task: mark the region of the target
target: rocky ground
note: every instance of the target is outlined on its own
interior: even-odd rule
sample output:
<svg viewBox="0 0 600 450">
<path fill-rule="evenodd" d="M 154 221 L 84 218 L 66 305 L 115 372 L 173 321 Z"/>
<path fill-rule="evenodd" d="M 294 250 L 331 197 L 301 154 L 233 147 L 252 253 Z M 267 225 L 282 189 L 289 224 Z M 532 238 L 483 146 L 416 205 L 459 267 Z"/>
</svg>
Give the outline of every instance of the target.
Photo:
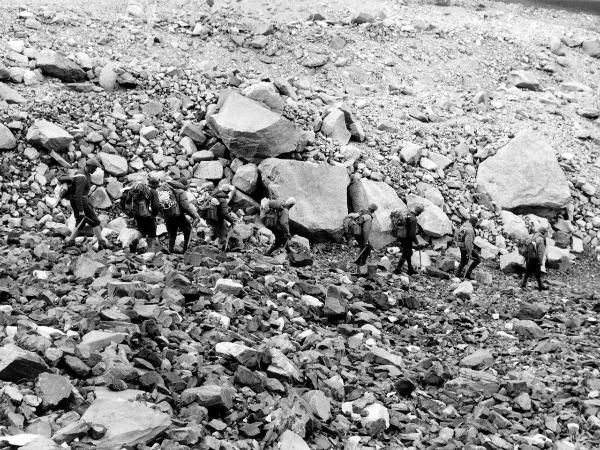
<svg viewBox="0 0 600 450">
<path fill-rule="evenodd" d="M 379 1 L 282 2 L 161 1 L 148 3 L 2 0 L 0 12 L 0 448 L 316 449 L 434 448 L 511 449 L 600 447 L 599 276 L 597 257 L 600 235 L 599 18 L 592 15 L 493 2 L 430 3 Z M 123 185 L 147 174 L 190 178 L 193 197 L 210 185 L 230 183 L 238 189 L 232 201 L 246 249 L 224 255 L 202 239 L 204 228 L 198 228 L 193 250 L 184 256 L 127 252 L 127 243 L 136 236 L 115 207 Z M 55 203 L 56 175 L 76 166 L 90 154 L 98 157 L 103 167 L 93 174 L 93 201 L 102 213 L 104 232 L 120 249 L 99 251 L 91 240 L 65 251 L 60 246 L 73 221 L 67 203 Z M 419 218 L 425 250 L 414 257 L 424 270 L 413 278 L 393 276 L 388 269 L 396 260 L 384 214 L 419 202 L 427 207 Z M 271 236 L 257 221 L 258 200 L 266 194 L 297 197 L 299 202 L 291 214 L 293 229 L 312 239 L 294 238 L 302 258 L 262 257 Z M 357 248 L 330 241 L 339 236 L 340 217 L 370 201 L 377 201 L 375 277 L 359 279 L 351 262 Z M 548 292 L 517 289 L 522 260 L 515 251 L 516 241 L 526 235 L 528 225 L 564 208 L 564 214 L 550 216 L 553 233 L 548 255 Z M 485 260 L 472 283 L 433 277 L 456 264 L 456 249 L 450 245 L 453 227 L 472 213 L 482 218 L 477 237 Z M 486 173 L 503 175 L 504 190 L 482 194 Z M 534 193 L 536 212 L 522 206 L 523 191 L 541 183 L 547 187 Z M 239 123 L 259 123 L 258 131 L 242 133 Z M 515 214 L 495 208 L 489 200 L 513 210 Z"/>
</svg>

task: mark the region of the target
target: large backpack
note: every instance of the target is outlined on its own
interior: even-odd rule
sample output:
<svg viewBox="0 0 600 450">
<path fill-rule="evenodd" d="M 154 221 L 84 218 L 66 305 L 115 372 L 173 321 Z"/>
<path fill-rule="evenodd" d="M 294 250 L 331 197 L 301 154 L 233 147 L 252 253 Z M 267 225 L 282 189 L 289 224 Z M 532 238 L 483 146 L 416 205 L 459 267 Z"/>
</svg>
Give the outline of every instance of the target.
<svg viewBox="0 0 600 450">
<path fill-rule="evenodd" d="M 393 236 L 399 239 L 404 239 L 407 237 L 408 233 L 407 227 L 409 215 L 409 211 L 399 210 L 395 210 L 390 214 L 391 226 L 392 226 L 391 231 Z"/>
<path fill-rule="evenodd" d="M 465 246 L 466 229 L 465 226 L 460 226 L 456 232 L 454 236 L 454 240 L 458 248 L 464 248 Z"/>
<path fill-rule="evenodd" d="M 137 182 L 130 187 L 124 194 L 121 201 L 121 205 L 124 212 L 131 217 L 150 217 L 151 215 L 149 204 L 151 192 L 149 187 L 143 183 Z"/>
<path fill-rule="evenodd" d="M 518 250 L 524 258 L 528 261 L 534 261 L 538 259 L 537 244 L 533 238 L 528 238 L 525 242 L 523 246 Z"/>
<path fill-rule="evenodd" d="M 58 176 L 58 180 L 60 184 L 58 189 L 56 191 L 56 196 L 59 202 L 63 198 L 64 198 L 70 201 L 75 192 L 75 185 L 74 180 L 78 177 L 85 177 L 85 175 L 81 173 L 76 173 L 78 174 L 72 175 L 67 174 Z"/>
<path fill-rule="evenodd" d="M 282 209 L 282 205 L 280 201 L 272 200 L 267 203 L 268 209 L 264 210 L 263 219 L 263 224 L 268 228 L 272 230 L 277 229 L 280 225 L 280 217 Z"/>
<path fill-rule="evenodd" d="M 181 211 L 178 198 L 173 188 L 168 185 L 164 184 L 157 189 L 159 208 L 162 215 L 166 218 L 176 217 L 180 215 Z"/>
<path fill-rule="evenodd" d="M 344 236 L 351 238 L 360 234 L 362 230 L 360 220 L 361 216 L 357 213 L 351 213 L 344 218 L 343 225 L 343 232 Z"/>
<path fill-rule="evenodd" d="M 212 204 L 215 197 L 209 196 L 201 202 L 198 202 L 198 207 L 200 216 L 205 220 L 212 221 L 217 221 L 219 217 L 219 205 Z"/>
</svg>

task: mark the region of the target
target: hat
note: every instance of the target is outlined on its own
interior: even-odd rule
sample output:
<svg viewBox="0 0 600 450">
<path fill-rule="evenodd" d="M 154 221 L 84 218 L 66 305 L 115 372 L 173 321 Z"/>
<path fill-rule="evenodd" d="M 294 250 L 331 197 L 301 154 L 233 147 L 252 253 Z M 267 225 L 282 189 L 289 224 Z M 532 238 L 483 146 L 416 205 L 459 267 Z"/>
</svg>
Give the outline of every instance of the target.
<svg viewBox="0 0 600 450">
<path fill-rule="evenodd" d="M 368 209 L 372 212 L 376 211 L 378 208 L 378 206 L 376 204 L 372 203 L 368 206 Z"/>
<path fill-rule="evenodd" d="M 424 207 L 423 205 L 419 203 L 420 204 L 415 205 L 414 210 L 415 213 L 418 214 L 422 213 L 424 211 Z"/>
<path fill-rule="evenodd" d="M 155 188 L 159 186 L 159 182 L 157 178 L 151 177 L 148 180 L 148 185 L 153 188 Z"/>
<path fill-rule="evenodd" d="M 548 231 L 548 227 L 544 224 L 542 224 L 538 226 L 537 231 L 538 232 L 542 234 L 546 234 Z"/>
<path fill-rule="evenodd" d="M 291 207 L 295 205 L 296 204 L 296 200 L 294 197 L 290 197 L 284 202 L 283 206 L 287 207 Z"/>
<path fill-rule="evenodd" d="M 219 206 L 220 204 L 219 200 L 215 198 L 211 198 L 210 203 L 213 206 Z"/>
<path fill-rule="evenodd" d="M 178 182 L 180 183 L 185 187 L 189 186 L 188 185 L 188 182 L 186 178 L 182 176 L 182 177 L 179 178 Z"/>
<path fill-rule="evenodd" d="M 478 216 L 474 215 L 470 215 L 469 219 L 468 219 L 471 224 L 475 226 L 479 221 L 479 220 Z"/>
<path fill-rule="evenodd" d="M 100 163 L 99 162 L 96 158 L 92 157 L 86 160 L 86 167 L 90 168 L 92 167 L 97 168 L 101 167 Z"/>
</svg>

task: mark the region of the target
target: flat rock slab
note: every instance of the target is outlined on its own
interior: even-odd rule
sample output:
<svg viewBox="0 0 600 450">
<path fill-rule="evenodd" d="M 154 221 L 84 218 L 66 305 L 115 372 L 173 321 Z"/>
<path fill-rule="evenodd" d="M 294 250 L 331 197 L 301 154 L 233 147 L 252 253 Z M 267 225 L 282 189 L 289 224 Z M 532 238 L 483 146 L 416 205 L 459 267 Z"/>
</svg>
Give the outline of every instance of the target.
<svg viewBox="0 0 600 450">
<path fill-rule="evenodd" d="M 73 136 L 59 126 L 45 120 L 35 120 L 27 132 L 26 138 L 29 143 L 34 146 L 40 148 L 50 151 L 55 151 L 59 153 L 68 151 L 70 145 L 73 140 Z"/>
<path fill-rule="evenodd" d="M 243 96 L 236 92 L 230 91 L 221 95 L 219 112 L 210 116 L 207 121 L 208 126 L 215 132 L 232 154 L 252 162 L 260 161 L 266 158 L 278 156 L 282 154 L 291 153 L 302 149 L 306 143 L 305 133 L 296 128 L 294 124 L 281 115 L 265 107 L 260 103 Z"/>
<path fill-rule="evenodd" d="M 26 103 L 26 99 L 20 94 L 15 90 L 4 83 L 0 83 L 0 100 L 5 101 L 10 104 L 19 104 Z"/>
<path fill-rule="evenodd" d="M 519 213 L 531 212 L 540 214 L 548 210 L 558 210 L 564 208 L 569 202 L 571 198 L 569 186 L 563 170 L 558 163 L 552 147 L 540 134 L 531 130 L 524 130 L 494 155 L 480 164 L 477 175 L 478 188 L 490 195 L 493 202 L 502 209 L 506 209 Z"/>
<path fill-rule="evenodd" d="M 48 367 L 41 357 L 34 353 L 20 348 L 13 344 L 7 344 L 0 348 L 0 380 L 16 382 L 22 380 L 34 380 L 40 374 L 49 371 Z"/>
<path fill-rule="evenodd" d="M 99 330 L 92 330 L 82 337 L 81 343 L 77 346 L 82 353 L 87 352 L 101 351 L 112 343 L 118 344 L 124 341 L 127 336 L 126 333 L 115 332 Z"/>
<path fill-rule="evenodd" d="M 124 447 L 131 447 L 151 441 L 167 429 L 172 424 L 169 416 L 150 407 L 146 403 L 115 398 L 110 399 L 98 399 L 93 402 L 83 415 L 81 420 L 92 424 L 106 426 L 106 433 L 101 439 L 92 441 L 96 449 L 109 450 Z"/>
<path fill-rule="evenodd" d="M 344 167 L 281 159 L 269 158 L 264 161 L 258 166 L 262 179 L 272 198 L 284 201 L 291 196 L 297 200 L 295 206 L 290 209 L 290 224 L 293 232 L 318 241 L 341 238 L 343 220 L 348 215 L 347 202 L 347 189 L 349 182 L 349 177 L 347 171 Z"/>
<path fill-rule="evenodd" d="M 58 78 L 66 82 L 78 82 L 85 81 L 87 78 L 85 71 L 74 62 L 62 55 L 54 51 L 45 49 L 39 52 L 36 59 L 38 68 L 40 68 L 44 75 Z"/>
</svg>

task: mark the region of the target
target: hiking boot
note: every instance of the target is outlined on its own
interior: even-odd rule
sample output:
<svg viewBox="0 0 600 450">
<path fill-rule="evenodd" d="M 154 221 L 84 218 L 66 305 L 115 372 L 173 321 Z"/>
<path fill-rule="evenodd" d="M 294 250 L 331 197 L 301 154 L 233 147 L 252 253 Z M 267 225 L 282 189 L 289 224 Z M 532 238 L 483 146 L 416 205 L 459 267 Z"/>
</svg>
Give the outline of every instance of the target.
<svg viewBox="0 0 600 450">
<path fill-rule="evenodd" d="M 417 270 L 416 272 L 413 268 L 409 268 L 407 272 L 407 276 L 408 274 L 409 276 L 417 274 Z"/>
<path fill-rule="evenodd" d="M 549 290 L 549 287 L 544 285 L 539 285 L 537 289 L 540 291 L 544 291 Z"/>
</svg>

